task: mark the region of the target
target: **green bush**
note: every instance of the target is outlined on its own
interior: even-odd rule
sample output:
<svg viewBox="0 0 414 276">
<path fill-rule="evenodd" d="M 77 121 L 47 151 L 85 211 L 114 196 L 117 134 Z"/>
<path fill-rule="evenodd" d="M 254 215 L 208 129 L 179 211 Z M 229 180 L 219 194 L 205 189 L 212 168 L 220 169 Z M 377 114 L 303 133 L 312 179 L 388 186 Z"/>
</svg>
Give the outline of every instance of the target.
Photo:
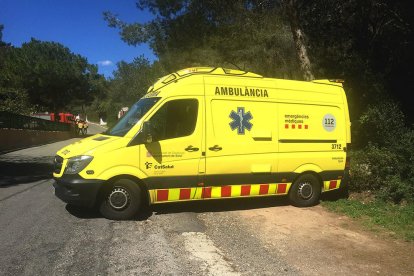
<svg viewBox="0 0 414 276">
<path fill-rule="evenodd" d="M 385 185 L 387 176 L 395 174 L 398 170 L 398 166 L 399 160 L 395 153 L 383 148 L 381 149 L 374 145 L 370 145 L 361 150 L 352 152 L 351 155 L 351 179 L 352 181 L 351 190 L 360 192 L 363 191 L 378 191 Z"/>
<path fill-rule="evenodd" d="M 351 152 L 351 191 L 371 191 L 375 193 L 377 198 L 396 203 L 403 201 L 414 201 L 414 130 L 405 126 L 405 118 L 398 105 L 391 101 L 387 101 L 374 105 L 370 106 L 360 119 L 356 125 L 354 141 L 357 140 L 356 145 L 359 148 Z"/>
<path fill-rule="evenodd" d="M 370 106 L 367 109 L 361 116 L 357 122 L 355 132 L 356 136 L 355 138 L 357 146 L 367 146 L 368 144 L 372 144 L 380 146 L 391 147 L 399 143 L 398 139 L 407 131 L 405 124 L 405 117 L 398 104 L 389 99 Z"/>
<path fill-rule="evenodd" d="M 351 152 L 351 181 L 350 190 L 358 192 L 367 191 L 374 192 L 378 198 L 387 201 L 391 201 L 395 203 L 399 203 L 403 200 L 412 202 L 414 199 L 414 177 L 407 177 L 407 174 L 405 166 L 401 164 L 407 161 L 397 153 L 393 152 L 386 148 L 381 148 L 371 145 L 362 150 Z M 408 175 L 412 175 L 414 172 L 412 169 Z"/>
<path fill-rule="evenodd" d="M 8 88 L 0 87 L 0 111 L 7 111 L 15 113 L 24 114 L 29 114 L 35 112 L 37 107 L 33 105 L 31 105 L 29 101 L 29 97 L 26 91 L 21 89 Z"/>
<path fill-rule="evenodd" d="M 411 201 L 413 200 L 413 186 L 409 182 L 402 180 L 399 175 L 389 175 L 385 180 L 386 185 L 382 186 L 377 194 L 379 199 L 386 201 L 391 201 L 395 203 L 400 203 L 402 200 Z"/>
</svg>

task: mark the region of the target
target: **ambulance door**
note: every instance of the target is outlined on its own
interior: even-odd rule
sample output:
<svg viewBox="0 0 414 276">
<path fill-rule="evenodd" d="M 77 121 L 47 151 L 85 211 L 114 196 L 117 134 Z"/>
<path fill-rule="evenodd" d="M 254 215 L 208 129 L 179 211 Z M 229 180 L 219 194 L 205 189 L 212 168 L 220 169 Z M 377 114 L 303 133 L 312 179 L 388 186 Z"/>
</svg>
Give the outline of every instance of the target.
<svg viewBox="0 0 414 276">
<path fill-rule="evenodd" d="M 189 97 L 187 98 L 169 98 L 166 102 L 145 121 L 151 135 L 152 142 L 140 145 L 140 169 L 146 174 L 148 178 L 144 179 L 150 191 L 151 199 L 154 203 L 160 202 L 184 200 L 201 199 L 201 189 L 197 188 L 199 182 L 199 171 L 204 172 L 204 163 L 200 162 L 202 155 L 204 102 L 202 97 Z"/>
<path fill-rule="evenodd" d="M 277 152 L 278 148 L 276 128 L 277 124 L 277 104 L 271 102 L 246 100 L 234 97 L 216 97 L 206 97 L 206 172 L 203 193 L 203 198 L 216 198 L 249 196 L 268 195 L 276 193 L 277 189 L 275 173 L 277 169 Z"/>
</svg>

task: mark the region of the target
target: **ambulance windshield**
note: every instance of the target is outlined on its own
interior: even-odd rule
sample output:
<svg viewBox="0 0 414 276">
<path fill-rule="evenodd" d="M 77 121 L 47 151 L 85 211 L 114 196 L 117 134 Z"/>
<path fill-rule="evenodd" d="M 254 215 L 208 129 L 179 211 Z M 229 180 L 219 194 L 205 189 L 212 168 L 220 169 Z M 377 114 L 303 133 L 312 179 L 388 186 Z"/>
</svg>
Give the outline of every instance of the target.
<svg viewBox="0 0 414 276">
<path fill-rule="evenodd" d="M 147 113 L 149 109 L 151 109 L 160 98 L 158 97 L 154 97 L 150 98 L 144 98 L 140 100 L 132 106 L 129 110 L 118 122 L 114 127 L 108 130 L 104 133 L 105 135 L 118 136 L 124 136 L 143 116 Z"/>
</svg>

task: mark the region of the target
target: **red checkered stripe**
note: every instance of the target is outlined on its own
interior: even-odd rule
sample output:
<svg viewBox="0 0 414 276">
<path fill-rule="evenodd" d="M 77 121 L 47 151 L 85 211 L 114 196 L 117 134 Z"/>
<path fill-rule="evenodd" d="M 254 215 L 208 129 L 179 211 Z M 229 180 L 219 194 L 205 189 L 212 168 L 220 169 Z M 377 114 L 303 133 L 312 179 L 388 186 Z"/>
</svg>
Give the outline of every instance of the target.
<svg viewBox="0 0 414 276">
<path fill-rule="evenodd" d="M 306 131 L 309 127 L 309 125 L 307 124 L 285 124 L 285 129 L 306 129 Z"/>
<path fill-rule="evenodd" d="M 341 180 L 327 180 L 329 181 L 324 181 L 324 190 L 327 191 L 337 189 L 340 187 Z"/>
<path fill-rule="evenodd" d="M 259 184 L 237 185 L 216 186 L 212 187 L 188 188 L 180 188 L 162 189 L 154 190 L 154 198 L 153 202 L 161 202 L 185 200 L 200 199 L 228 198 L 235 197 L 263 196 L 266 195 L 280 195 L 287 194 L 290 187 L 291 183 L 277 183 L 272 184 Z"/>
</svg>

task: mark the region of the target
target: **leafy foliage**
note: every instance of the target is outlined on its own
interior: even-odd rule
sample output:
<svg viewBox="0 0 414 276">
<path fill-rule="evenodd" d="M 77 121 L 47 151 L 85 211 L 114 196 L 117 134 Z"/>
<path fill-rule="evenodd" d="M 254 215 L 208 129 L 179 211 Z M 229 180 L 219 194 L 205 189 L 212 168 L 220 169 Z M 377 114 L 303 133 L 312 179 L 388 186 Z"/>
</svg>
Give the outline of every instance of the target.
<svg viewBox="0 0 414 276">
<path fill-rule="evenodd" d="M 315 75 L 319 78 L 344 78 L 346 82 L 347 94 L 351 108 L 351 116 L 355 121 L 363 113 L 367 105 L 372 104 L 377 98 L 389 98 L 401 101 L 403 110 L 409 117 L 410 121 L 414 121 L 414 112 L 410 104 L 410 92 L 414 91 L 413 65 L 414 57 L 412 50 L 414 39 L 414 20 L 411 11 L 411 2 L 406 0 L 391 1 L 387 0 L 370 0 L 356 1 L 352 0 L 338 1 L 319 0 L 317 1 L 306 1 L 302 10 L 302 20 L 305 31 L 309 38 L 310 53 Z"/>
<path fill-rule="evenodd" d="M 292 32 L 292 13 L 297 17 L 296 25 L 301 28 L 310 57 L 312 72 L 317 78 L 342 78 L 346 80 L 346 90 L 351 109 L 351 117 L 355 122 L 374 99 L 387 97 L 396 100 L 402 100 L 401 108 L 412 123 L 414 119 L 414 111 L 410 106 L 410 92 L 414 91 L 414 76 L 412 47 L 414 40 L 413 17 L 410 12 L 410 2 L 406 0 L 391 1 L 387 0 L 342 1 L 336 0 L 332 1 L 322 0 L 313 1 L 293 0 L 243 0 L 233 1 L 171 0 L 167 1 L 151 0 L 137 0 L 137 8 L 150 10 L 156 17 L 151 21 L 144 23 L 126 23 L 108 11 L 104 14 L 109 26 L 119 28 L 122 39 L 132 45 L 148 42 L 167 71 L 174 71 L 185 67 L 202 65 L 207 66 L 239 67 L 271 77 L 302 79 Z"/>
<path fill-rule="evenodd" d="M 361 115 L 358 127 L 359 131 L 355 138 L 360 146 L 359 149 L 353 152 L 351 164 L 352 180 L 352 189 L 359 191 L 366 191 L 368 190 L 376 192 L 380 198 L 398 203 L 404 200 L 414 202 L 414 130 L 405 126 L 405 117 L 398 105 L 389 100 L 388 101 L 371 106 Z"/>
<path fill-rule="evenodd" d="M 249 1 L 203 1 L 199 0 L 189 1 L 180 0 L 172 1 L 156 1 L 145 0 L 137 2 L 137 6 L 142 9 L 150 9 L 157 17 L 153 20 L 144 24 L 137 23 L 127 24 L 109 12 L 104 13 L 109 26 L 119 28 L 123 40 L 133 46 L 147 41 L 157 55 L 162 66 L 169 72 L 192 66 L 220 66 L 234 68 L 240 68 L 275 77 L 281 77 L 298 78 L 298 65 L 295 58 L 295 51 L 289 26 L 278 16 L 274 15 L 275 10 L 267 10 L 257 3 Z"/>
<path fill-rule="evenodd" d="M 365 112 L 362 114 L 357 122 L 357 128 L 360 132 L 355 133 L 356 146 L 362 147 L 369 144 L 373 144 L 382 147 L 392 147 L 399 142 L 395 137 L 402 137 L 403 134 L 407 132 L 407 128 L 405 126 L 405 117 L 398 104 L 391 100 L 387 100 L 368 106 Z"/>
<path fill-rule="evenodd" d="M 105 88 L 106 93 L 99 95 L 92 104 L 89 110 L 93 110 L 99 114 L 99 117 L 108 119 L 109 123 L 114 123 L 117 119 L 118 111 L 123 107 L 129 107 L 143 96 L 151 85 L 160 77 L 167 74 L 160 65 L 159 63 L 150 64 L 148 60 L 141 56 L 141 57 L 136 58 L 130 63 L 122 61 L 117 64 L 117 69 L 112 80 Z"/>
<path fill-rule="evenodd" d="M 0 88 L 0 111 L 6 111 L 23 114 L 29 114 L 35 111 L 36 107 L 30 104 L 28 95 L 25 91 L 11 88 Z"/>
<path fill-rule="evenodd" d="M 27 96 L 30 104 L 35 105 L 46 111 L 57 111 L 62 110 L 69 106 L 74 100 L 86 104 L 90 103 L 100 88 L 97 83 L 104 78 L 97 73 L 97 67 L 94 65 L 90 65 L 84 57 L 72 53 L 69 49 L 58 43 L 52 42 L 44 42 L 34 39 L 29 42 L 23 44 L 21 48 L 17 48 L 6 45 L 0 46 L 2 59 L 0 70 L 0 87 L 6 88 L 20 95 L 22 99 Z M 13 112 L 19 112 L 16 108 Z"/>
</svg>

